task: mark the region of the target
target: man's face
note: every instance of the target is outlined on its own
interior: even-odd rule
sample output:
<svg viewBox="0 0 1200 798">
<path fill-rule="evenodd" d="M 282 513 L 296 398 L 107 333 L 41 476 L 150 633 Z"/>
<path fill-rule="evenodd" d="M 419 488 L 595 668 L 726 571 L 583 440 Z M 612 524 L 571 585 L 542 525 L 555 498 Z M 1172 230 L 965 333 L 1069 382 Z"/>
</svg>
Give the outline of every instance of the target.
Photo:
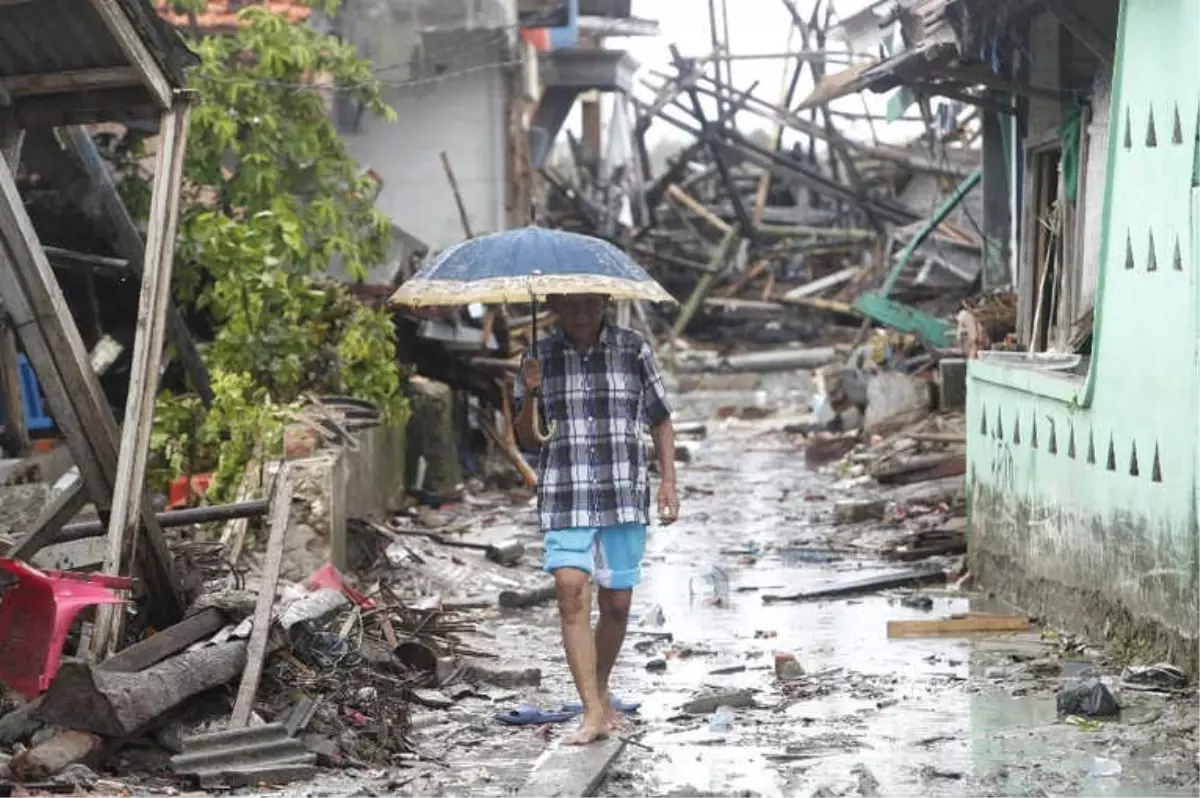
<svg viewBox="0 0 1200 798">
<path fill-rule="evenodd" d="M 605 298 L 597 295 L 551 295 L 547 297 L 547 305 L 558 316 L 560 325 L 567 334 L 574 339 L 589 339 L 596 334 L 600 326 L 605 305 Z"/>
</svg>

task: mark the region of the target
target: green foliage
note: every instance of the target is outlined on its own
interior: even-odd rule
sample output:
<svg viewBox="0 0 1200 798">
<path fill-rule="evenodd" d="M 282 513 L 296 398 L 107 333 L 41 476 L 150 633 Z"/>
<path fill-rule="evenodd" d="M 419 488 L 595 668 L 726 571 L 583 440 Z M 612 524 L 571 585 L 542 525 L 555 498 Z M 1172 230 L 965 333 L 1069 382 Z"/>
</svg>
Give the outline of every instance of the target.
<svg viewBox="0 0 1200 798">
<path fill-rule="evenodd" d="M 348 93 L 377 115 L 392 118 L 366 63 L 350 45 L 252 5 L 239 13 L 244 24 L 234 35 L 205 37 L 189 43 L 202 59 L 191 80 L 198 97 L 192 106 L 175 273 L 176 297 L 210 314 L 217 332 L 205 355 L 216 398 L 206 414 L 194 396 L 162 396 L 158 402 L 154 439 L 158 484 L 177 475 L 215 469 L 214 499 L 228 498 L 256 447 L 267 457 L 280 454 L 287 417 L 305 393 L 342 393 L 373 401 L 394 421 L 406 412 L 390 316 L 357 302 L 343 286 L 324 277 L 331 258 L 337 256 L 355 280 L 386 257 L 391 227 L 388 218 L 374 208 L 375 185 L 351 158 L 328 117 L 329 87 Z M 130 167 L 121 170 L 123 193 L 136 204 L 147 179 Z M 179 0 L 179 11 L 203 12 L 203 0 Z"/>
</svg>

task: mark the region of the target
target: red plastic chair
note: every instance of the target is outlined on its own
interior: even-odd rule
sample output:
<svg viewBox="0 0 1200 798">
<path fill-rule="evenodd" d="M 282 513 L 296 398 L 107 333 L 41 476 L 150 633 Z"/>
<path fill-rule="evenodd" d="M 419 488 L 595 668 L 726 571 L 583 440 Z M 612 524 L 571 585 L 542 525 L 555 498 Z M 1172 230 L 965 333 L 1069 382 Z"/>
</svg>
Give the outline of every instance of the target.
<svg viewBox="0 0 1200 798">
<path fill-rule="evenodd" d="M 59 668 L 66 637 L 75 618 L 82 609 L 94 605 L 123 603 L 127 600 L 115 594 L 112 590 L 129 590 L 134 580 L 127 577 L 57 571 L 42 572 L 19 560 L 0 558 L 0 568 L 15 575 L 19 582 L 0 593 L 0 680 L 30 699 L 48 689 Z"/>
</svg>

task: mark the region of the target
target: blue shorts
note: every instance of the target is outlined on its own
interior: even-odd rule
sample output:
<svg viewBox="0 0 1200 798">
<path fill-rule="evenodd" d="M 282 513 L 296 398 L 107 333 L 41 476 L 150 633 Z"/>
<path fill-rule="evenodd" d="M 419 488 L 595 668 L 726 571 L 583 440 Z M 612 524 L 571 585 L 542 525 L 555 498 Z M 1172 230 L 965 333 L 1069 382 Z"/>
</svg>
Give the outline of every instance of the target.
<svg viewBox="0 0 1200 798">
<path fill-rule="evenodd" d="M 551 530 L 544 537 L 544 570 L 551 573 L 561 568 L 573 568 L 592 575 L 598 585 L 610 590 L 630 590 L 641 581 L 641 564 L 646 544 L 646 525 L 638 522 L 601 527 L 580 527 Z"/>
</svg>

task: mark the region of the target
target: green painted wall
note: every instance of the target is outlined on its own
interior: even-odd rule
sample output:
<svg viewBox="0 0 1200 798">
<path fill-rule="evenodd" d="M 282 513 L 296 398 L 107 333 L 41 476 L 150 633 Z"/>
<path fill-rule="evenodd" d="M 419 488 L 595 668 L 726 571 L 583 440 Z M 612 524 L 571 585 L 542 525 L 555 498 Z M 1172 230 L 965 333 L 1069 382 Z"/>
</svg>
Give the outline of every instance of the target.
<svg viewBox="0 0 1200 798">
<path fill-rule="evenodd" d="M 969 368 L 968 433 L 972 559 L 983 582 L 1007 588 L 1019 598 L 1108 634 L 1115 613 L 1147 628 L 1154 640 L 1175 637 L 1194 647 L 1198 627 L 1197 488 L 1200 429 L 1200 194 L 1194 183 L 1200 115 L 1200 4 L 1195 0 L 1125 0 L 1122 4 L 1109 139 L 1109 178 L 1105 206 L 1093 363 L 1085 378 L 974 361 Z"/>
</svg>

